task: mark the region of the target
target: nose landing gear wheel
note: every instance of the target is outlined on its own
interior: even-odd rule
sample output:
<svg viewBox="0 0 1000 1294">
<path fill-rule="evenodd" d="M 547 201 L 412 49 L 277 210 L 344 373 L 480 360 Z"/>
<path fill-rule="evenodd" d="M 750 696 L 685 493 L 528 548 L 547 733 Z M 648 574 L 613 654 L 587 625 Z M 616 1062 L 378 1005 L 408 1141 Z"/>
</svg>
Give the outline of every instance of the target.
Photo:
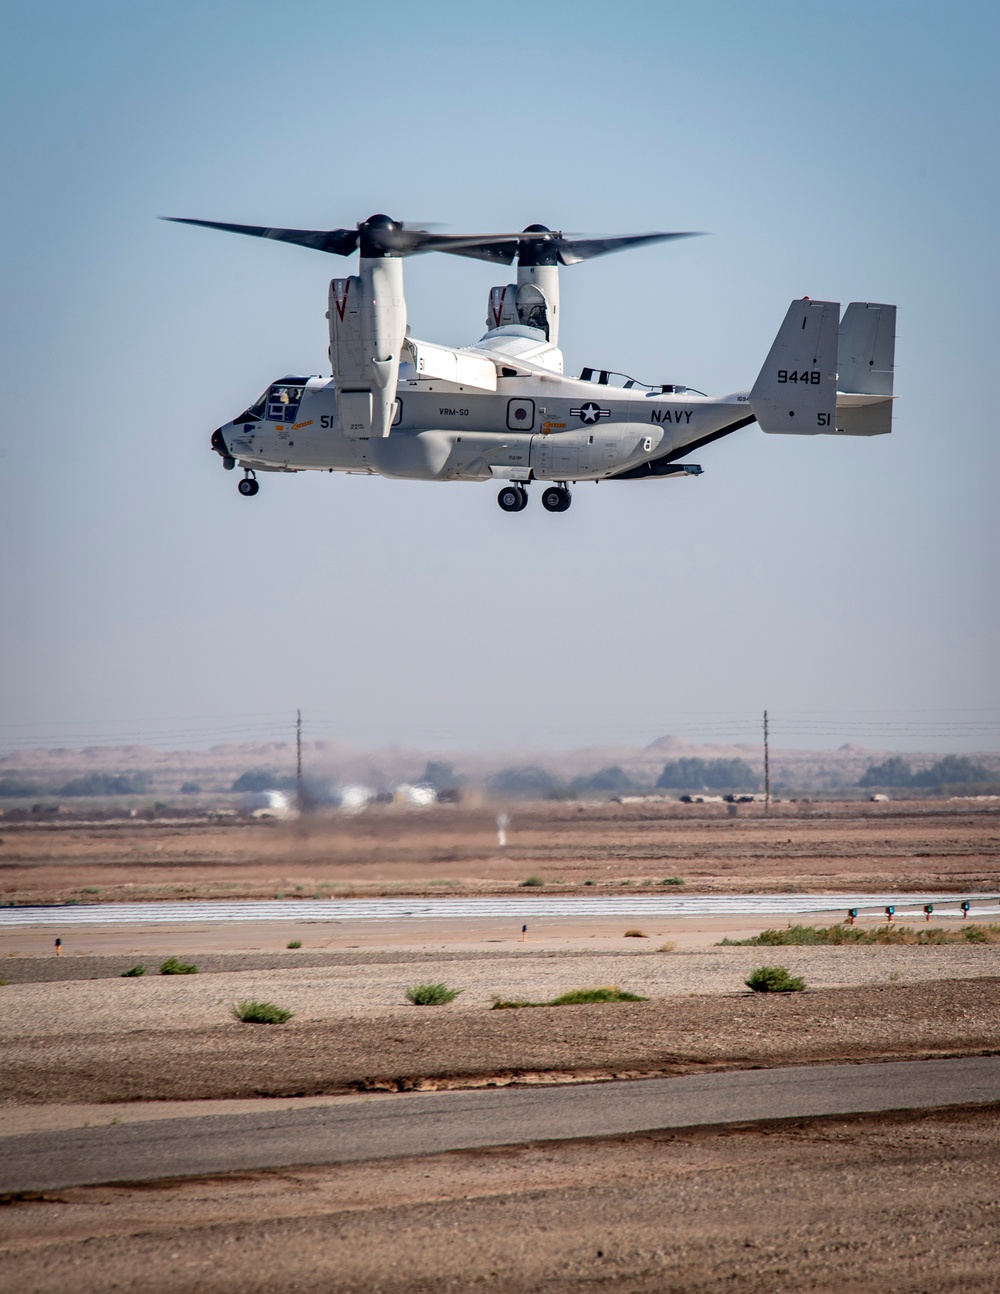
<svg viewBox="0 0 1000 1294">
<path fill-rule="evenodd" d="M 240 494 L 246 497 L 250 497 L 256 495 L 260 489 L 259 484 L 253 476 L 248 476 L 238 482 L 238 490 Z"/>
<path fill-rule="evenodd" d="M 498 503 L 501 509 L 507 512 L 515 512 L 523 510 L 527 506 L 528 498 L 527 491 L 520 484 L 512 484 L 503 487 L 498 494 Z"/>
<path fill-rule="evenodd" d="M 555 486 L 546 489 L 542 494 L 541 499 L 543 507 L 550 512 L 565 512 L 569 507 L 573 498 L 568 490 L 564 487 Z"/>
</svg>

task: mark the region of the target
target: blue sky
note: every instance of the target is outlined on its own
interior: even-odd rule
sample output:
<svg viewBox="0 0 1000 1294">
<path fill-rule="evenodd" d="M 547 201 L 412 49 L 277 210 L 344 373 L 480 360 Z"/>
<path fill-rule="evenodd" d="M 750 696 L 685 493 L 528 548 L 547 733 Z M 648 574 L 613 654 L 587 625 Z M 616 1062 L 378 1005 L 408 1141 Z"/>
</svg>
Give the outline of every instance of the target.
<svg viewBox="0 0 1000 1294">
<path fill-rule="evenodd" d="M 995 388 L 998 211 L 996 5 L 899 3 L 508 4 L 499 9 L 386 3 L 373 10 L 326 3 L 39 3 L 7 13 L 2 85 L 6 416 L 1 427 L 0 749 L 121 739 L 197 741 L 278 733 L 301 705 L 313 732 L 366 746 L 398 741 L 470 746 L 560 746 L 647 740 L 663 732 L 741 739 L 767 705 L 780 743 L 970 750 L 1000 747 L 997 482 L 1000 477 Z M 575 266 L 563 273 L 563 344 L 569 372 L 591 363 L 721 394 L 750 385 L 793 296 L 899 304 L 895 434 L 875 440 L 765 436 L 755 427 L 699 452 L 698 480 L 579 487 L 570 513 L 502 515 L 489 485 L 427 485 L 314 474 L 264 479 L 258 498 L 245 501 L 208 447 L 208 434 L 285 371 L 325 371 L 325 283 L 349 261 L 158 222 L 163 214 L 318 228 L 349 225 L 377 210 L 457 231 L 517 227 L 535 221 L 586 233 L 698 228 L 711 236 Z M 494 268 L 458 258 L 419 257 L 405 263 L 410 322 L 416 335 L 462 345 L 480 335 Z"/>
</svg>

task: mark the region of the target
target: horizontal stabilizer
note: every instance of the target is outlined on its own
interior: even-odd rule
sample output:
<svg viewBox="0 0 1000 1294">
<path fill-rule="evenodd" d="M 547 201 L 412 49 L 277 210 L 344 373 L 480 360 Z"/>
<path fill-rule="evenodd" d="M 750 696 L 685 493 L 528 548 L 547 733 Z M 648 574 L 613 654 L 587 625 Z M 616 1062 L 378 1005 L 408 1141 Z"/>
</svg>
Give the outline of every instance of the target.
<svg viewBox="0 0 1000 1294">
<path fill-rule="evenodd" d="M 889 396 L 838 392 L 836 408 L 836 433 L 841 435 L 870 436 L 891 433 L 893 397 Z"/>
<path fill-rule="evenodd" d="M 762 430 L 769 433 L 818 434 L 833 432 L 835 424 L 839 303 L 806 300 L 793 301 L 750 394 L 750 406 Z"/>
</svg>

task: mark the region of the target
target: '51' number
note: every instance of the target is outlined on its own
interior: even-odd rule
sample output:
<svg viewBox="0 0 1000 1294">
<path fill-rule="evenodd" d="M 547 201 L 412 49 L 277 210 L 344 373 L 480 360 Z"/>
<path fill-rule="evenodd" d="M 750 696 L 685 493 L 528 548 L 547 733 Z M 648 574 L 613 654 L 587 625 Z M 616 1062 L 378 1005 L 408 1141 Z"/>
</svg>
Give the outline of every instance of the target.
<svg viewBox="0 0 1000 1294">
<path fill-rule="evenodd" d="M 790 383 L 803 383 L 817 385 L 821 383 L 821 375 L 819 371 L 795 371 L 779 370 L 777 378 L 779 384 Z"/>
</svg>

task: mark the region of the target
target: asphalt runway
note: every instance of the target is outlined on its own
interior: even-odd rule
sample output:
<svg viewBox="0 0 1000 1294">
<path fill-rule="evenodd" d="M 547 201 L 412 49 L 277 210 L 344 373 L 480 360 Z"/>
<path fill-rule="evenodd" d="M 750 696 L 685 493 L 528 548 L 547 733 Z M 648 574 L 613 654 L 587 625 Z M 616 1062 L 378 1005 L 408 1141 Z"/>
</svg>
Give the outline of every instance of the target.
<svg viewBox="0 0 1000 1294">
<path fill-rule="evenodd" d="M 971 903 L 970 916 L 1000 916 L 1000 903 L 996 894 L 970 893 L 962 895 L 929 893 L 844 894 L 688 895 L 570 896 L 546 895 L 498 898 L 235 900 L 129 903 L 104 903 L 0 907 L 0 928 L 12 929 L 40 926 L 72 927 L 302 920 L 353 921 L 391 921 L 475 918 L 518 922 L 560 917 L 579 919 L 618 917 L 785 917 L 810 914 L 835 914 L 840 920 L 851 907 L 868 917 L 883 915 L 886 905 L 894 905 L 897 918 L 923 919 L 923 905 L 934 905 L 934 919 L 962 917 L 959 903 L 964 899 Z"/>
<path fill-rule="evenodd" d="M 511 1144 L 624 1135 L 638 1132 L 783 1119 L 881 1112 L 1000 1102 L 1000 1056 L 871 1064 L 811 1066 L 545 1088 L 447 1092 L 373 1099 L 360 1097 L 335 1105 L 263 1113 L 177 1118 L 37 1134 L 21 1134 L 0 1139 L 0 1193 L 55 1190 L 68 1187 L 392 1158 Z"/>
</svg>

